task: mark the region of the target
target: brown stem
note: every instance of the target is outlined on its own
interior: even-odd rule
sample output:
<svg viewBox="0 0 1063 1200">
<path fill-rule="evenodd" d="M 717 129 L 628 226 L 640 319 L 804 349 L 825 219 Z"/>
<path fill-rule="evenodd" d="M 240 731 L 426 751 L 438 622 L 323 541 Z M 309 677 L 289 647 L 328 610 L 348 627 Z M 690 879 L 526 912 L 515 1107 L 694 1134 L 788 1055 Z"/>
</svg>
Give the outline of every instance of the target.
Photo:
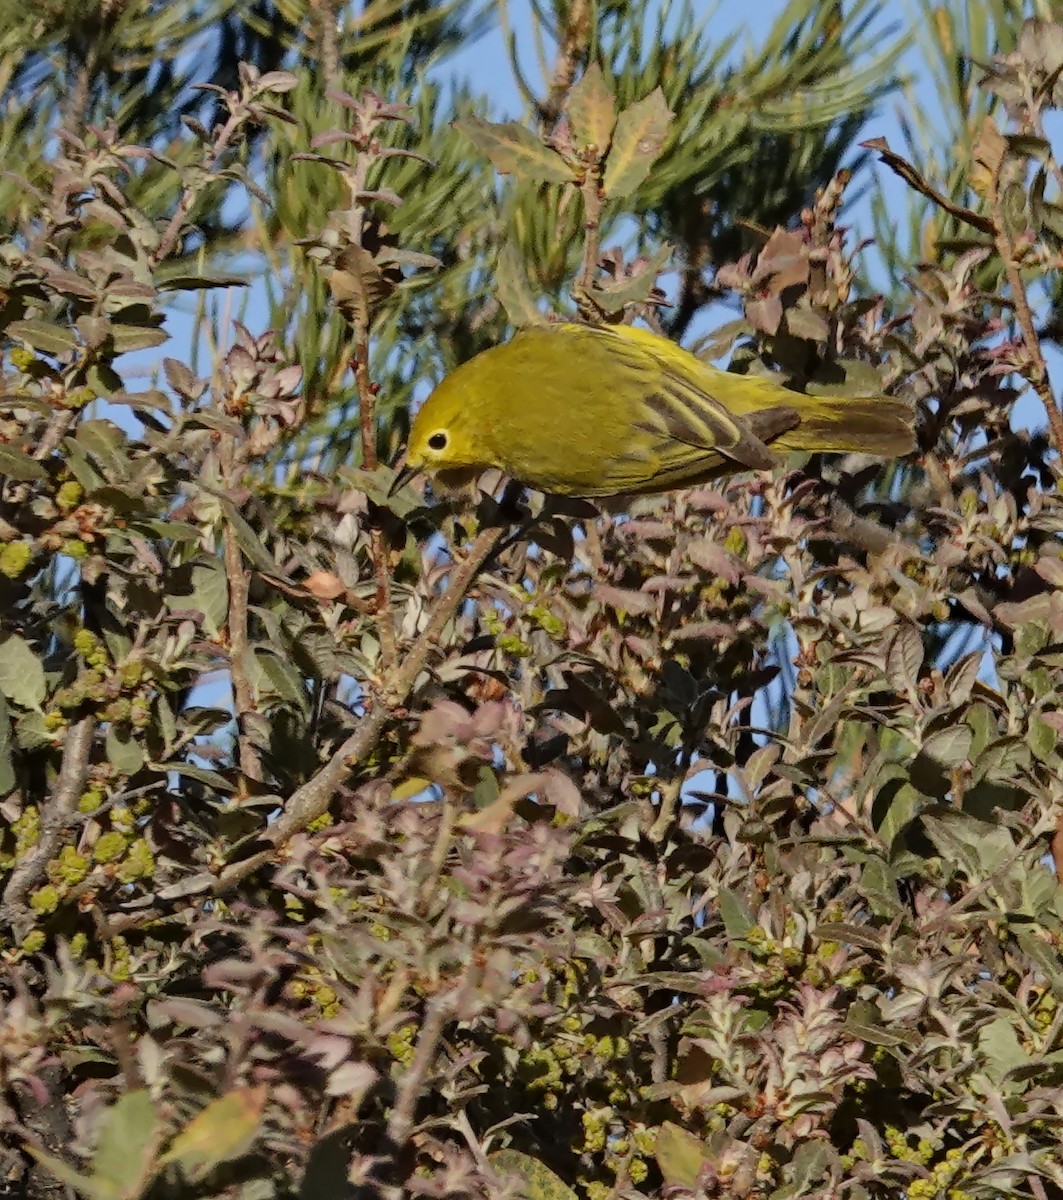
<svg viewBox="0 0 1063 1200">
<path fill-rule="evenodd" d="M 1063 456 L 1063 418 L 1051 388 L 1047 367 L 1037 333 L 1026 289 L 1015 254 L 1000 193 L 1000 167 L 998 166 L 991 179 L 989 196 L 995 228 L 995 240 L 997 251 L 1003 263 L 1012 296 L 1012 300 L 1029 362 L 1021 373 L 1040 398 L 1045 409 L 1053 445 L 1058 455 Z"/>
<path fill-rule="evenodd" d="M 227 623 L 231 681 L 233 690 L 234 714 L 237 726 L 238 759 L 241 775 L 241 791 L 246 793 L 246 781 L 263 782 L 261 758 L 253 740 L 247 717 L 256 711 L 255 694 L 246 670 L 247 656 L 250 652 L 248 633 L 248 611 L 250 574 L 244 567 L 242 555 L 233 527 L 226 526 L 224 534 L 224 564 L 227 578 L 229 601 Z"/>
<path fill-rule="evenodd" d="M 319 36 L 318 42 L 322 80 L 325 90 L 340 86 L 339 74 L 340 70 L 337 23 L 337 7 L 336 0 L 315 0 L 314 6 L 316 13 Z"/>
<path fill-rule="evenodd" d="M 172 253 L 188 215 L 203 185 L 199 183 L 186 187 L 151 259 L 152 265 L 158 265 Z M 231 112 L 214 143 L 214 151 L 203 169 L 208 174 L 214 170 L 235 134 L 246 119 L 241 111 Z"/>
<path fill-rule="evenodd" d="M 682 780 L 672 780 L 661 785 L 661 798 L 655 819 L 647 832 L 648 839 L 655 844 L 660 844 L 671 835 L 679 809 Z"/>
<path fill-rule="evenodd" d="M 391 612 L 391 581 L 386 541 L 382 530 L 375 522 L 370 529 L 370 550 L 376 587 L 375 610 L 377 630 L 381 651 L 381 668 L 384 675 L 390 674 L 397 661 L 397 644 Z M 369 340 L 367 323 L 359 318 L 355 327 L 355 345 L 354 372 L 358 395 L 363 464 L 366 470 L 373 471 L 378 465 L 376 446 L 376 421 L 375 404 L 376 390 L 369 373 Z"/>
<path fill-rule="evenodd" d="M 57 448 L 72 424 L 76 415 L 75 411 L 68 409 L 57 409 L 52 414 L 41 438 L 33 452 L 33 458 L 39 461 L 43 461 Z"/>
<path fill-rule="evenodd" d="M 564 21 L 558 55 L 550 80 L 547 97 L 541 106 L 541 115 L 545 121 L 554 122 L 560 116 L 564 102 L 574 80 L 577 68 L 586 56 L 591 32 L 591 10 L 589 0 L 573 0 Z"/>
<path fill-rule="evenodd" d="M 460 606 L 473 579 L 503 534 L 503 527 L 490 527 L 479 533 L 465 560 L 455 567 L 446 589 L 434 605 L 425 628 L 386 684 L 383 696 L 373 702 L 358 727 L 314 776 L 292 794 L 279 818 L 263 832 L 268 848 L 245 859 L 229 864 L 220 874 L 214 889 L 214 894 L 223 894 L 272 859 L 276 850 L 326 812 L 333 797 L 354 768 L 372 752 L 396 709 L 405 702 L 425 667 L 443 631 Z"/>
<path fill-rule="evenodd" d="M 577 294 L 588 298 L 597 273 L 600 256 L 600 224 L 603 201 L 601 182 L 601 160 L 596 157 L 587 162 L 580 189 L 584 205 L 584 220 L 585 238 L 582 265 L 577 281 Z"/>
<path fill-rule="evenodd" d="M 223 536 L 223 562 L 227 580 L 228 608 L 226 620 L 230 678 L 233 691 L 233 707 L 237 730 L 237 756 L 241 774 L 240 789 L 242 798 L 246 798 L 248 780 L 261 784 L 263 777 L 261 757 L 254 743 L 249 718 L 257 712 L 256 697 L 247 671 L 248 657 L 251 652 L 248 634 L 248 613 L 250 574 L 246 569 L 235 530 L 231 524 L 226 524 Z M 236 435 L 224 434 L 219 447 L 219 461 L 224 487 L 231 495 L 240 482 L 244 461 Z"/>
<path fill-rule="evenodd" d="M 1057 880 L 1063 886 L 1063 814 L 1059 819 L 1050 844 Z"/>
<path fill-rule="evenodd" d="M 433 998 L 428 1004 L 410 1064 L 398 1082 L 396 1100 L 387 1124 L 387 1138 L 393 1150 L 399 1150 L 406 1142 L 413 1126 L 416 1104 L 423 1092 L 425 1079 L 433 1064 L 452 1005 L 450 994 L 444 993 Z"/>
<path fill-rule="evenodd" d="M 67 92 L 61 119 L 63 130 L 74 136 L 78 136 L 84 131 L 86 123 L 90 117 L 89 108 L 92 78 L 96 70 L 96 55 L 91 53 L 78 64 L 73 83 Z"/>
<path fill-rule="evenodd" d="M 52 795 L 42 808 L 38 841 L 14 867 L 0 903 L 0 923 L 10 927 L 20 941 L 35 923 L 32 913 L 25 903 L 26 896 L 44 880 L 48 863 L 59 851 L 62 838 L 69 825 L 87 781 L 96 726 L 96 717 L 87 715 L 68 728 L 64 740 L 61 766 Z"/>
</svg>

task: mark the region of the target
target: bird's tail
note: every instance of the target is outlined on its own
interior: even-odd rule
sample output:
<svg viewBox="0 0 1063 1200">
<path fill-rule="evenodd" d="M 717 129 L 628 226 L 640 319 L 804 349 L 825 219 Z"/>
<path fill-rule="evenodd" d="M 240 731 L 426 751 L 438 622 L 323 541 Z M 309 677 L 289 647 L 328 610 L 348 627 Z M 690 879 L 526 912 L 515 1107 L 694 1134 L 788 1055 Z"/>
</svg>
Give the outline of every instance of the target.
<svg viewBox="0 0 1063 1200">
<path fill-rule="evenodd" d="M 786 403 L 796 408 L 800 416 L 800 423 L 780 436 L 772 445 L 772 449 L 835 453 L 864 453 L 889 458 L 904 456 L 916 448 L 913 427 L 915 414 L 911 406 L 897 399 L 883 396 L 856 398 L 800 395 L 786 397 Z"/>
</svg>

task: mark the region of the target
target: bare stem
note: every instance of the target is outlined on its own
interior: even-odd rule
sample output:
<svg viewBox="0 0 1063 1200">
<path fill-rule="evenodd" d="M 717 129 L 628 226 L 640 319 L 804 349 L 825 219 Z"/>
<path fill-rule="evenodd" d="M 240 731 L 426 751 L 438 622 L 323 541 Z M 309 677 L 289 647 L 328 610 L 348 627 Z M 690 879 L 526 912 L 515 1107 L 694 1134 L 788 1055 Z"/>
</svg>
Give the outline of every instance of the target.
<svg viewBox="0 0 1063 1200">
<path fill-rule="evenodd" d="M 417 1100 L 423 1093 L 423 1086 L 436 1055 L 452 1002 L 449 994 L 443 993 L 429 1001 L 411 1061 L 398 1083 L 396 1100 L 387 1124 L 387 1138 L 393 1148 L 398 1149 L 404 1145 L 412 1129 Z"/>
<path fill-rule="evenodd" d="M 69 409 L 57 409 L 52 414 L 38 444 L 33 450 L 33 458 L 38 461 L 42 461 L 50 456 L 66 435 L 76 416 L 76 411 Z"/>
<path fill-rule="evenodd" d="M 202 187 L 202 181 L 186 187 L 179 200 L 175 210 L 151 258 L 152 265 L 157 265 L 163 261 L 172 253 L 192 207 Z M 219 132 L 214 143 L 213 152 L 205 165 L 205 171 L 210 174 L 217 166 L 237 131 L 244 122 L 244 115 L 238 110 L 230 113 L 228 120 Z"/>
<path fill-rule="evenodd" d="M 995 239 L 997 251 L 1003 263 L 1028 360 L 1026 368 L 1022 373 L 1041 400 L 1046 413 L 1052 441 L 1057 454 L 1063 457 L 1063 417 L 1052 391 L 1046 363 L 1036 329 L 1027 293 L 1009 231 L 999 186 L 999 166 L 991 179 L 990 200 L 995 228 Z"/>
<path fill-rule="evenodd" d="M 585 235 L 582 265 L 577 282 L 578 295 L 588 298 L 595 279 L 600 258 L 600 225 L 603 200 L 601 185 L 601 161 L 597 158 L 587 162 L 584 177 L 580 187 L 584 205 L 584 225 Z"/>
<path fill-rule="evenodd" d="M 48 862 L 57 855 L 63 835 L 70 823 L 87 781 L 96 726 L 95 716 L 86 716 L 69 727 L 65 735 L 60 769 L 53 793 L 40 812 L 40 829 L 37 842 L 14 867 L 0 903 L 0 922 L 12 928 L 19 940 L 33 927 L 33 916 L 25 902 L 26 896 L 44 880 Z"/>
<path fill-rule="evenodd" d="M 374 523 L 370 530 L 370 550 L 376 587 L 375 612 L 378 637 L 380 643 L 382 672 L 386 675 L 393 670 L 397 661 L 397 649 L 395 632 L 391 614 L 391 580 L 386 542 L 382 530 Z M 368 366 L 369 350 L 368 326 L 364 320 L 358 319 L 355 328 L 354 373 L 358 392 L 363 464 L 366 470 L 374 470 L 378 464 L 376 448 L 376 415 L 375 406 L 376 390 L 371 379 Z"/>
<path fill-rule="evenodd" d="M 572 85 L 578 67 L 586 56 L 591 33 L 591 9 L 589 0 L 573 0 L 565 19 L 557 57 L 549 84 L 547 97 L 541 107 L 541 116 L 548 121 L 556 121 L 560 115 L 566 97 Z"/>
<path fill-rule="evenodd" d="M 467 557 L 452 572 L 447 588 L 434 604 L 426 626 L 387 683 L 382 697 L 374 699 L 361 723 L 314 776 L 293 793 L 280 816 L 262 835 L 268 848 L 247 858 L 229 864 L 220 874 L 214 888 L 214 894 L 223 894 L 273 858 L 275 851 L 326 811 L 337 790 L 355 767 L 371 753 L 397 708 L 404 704 L 435 648 L 446 626 L 456 613 L 477 573 L 503 534 L 503 527 L 492 527 L 483 530 L 476 539 Z"/>
<path fill-rule="evenodd" d="M 234 713 L 237 725 L 238 758 L 241 775 L 241 788 L 247 780 L 261 782 L 263 777 L 261 759 L 252 737 L 247 718 L 255 712 L 255 695 L 246 670 L 247 656 L 250 652 L 248 633 L 249 572 L 244 567 L 242 554 L 232 526 L 226 526 L 224 536 L 224 562 L 228 585 L 229 604 L 227 621 L 231 680 L 233 689 Z"/>
</svg>

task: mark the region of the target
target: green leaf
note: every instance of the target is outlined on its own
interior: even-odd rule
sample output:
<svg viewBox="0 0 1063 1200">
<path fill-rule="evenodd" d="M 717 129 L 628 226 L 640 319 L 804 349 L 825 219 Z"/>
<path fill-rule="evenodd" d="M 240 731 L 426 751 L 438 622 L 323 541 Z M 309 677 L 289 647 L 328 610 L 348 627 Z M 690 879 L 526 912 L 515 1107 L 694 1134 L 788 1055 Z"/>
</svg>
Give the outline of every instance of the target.
<svg viewBox="0 0 1063 1200">
<path fill-rule="evenodd" d="M 105 472 L 112 476 L 128 478 L 130 468 L 127 452 L 127 438 L 121 429 L 111 421 L 103 419 L 81 421 L 75 436 L 76 443 L 88 453 Z"/>
<path fill-rule="evenodd" d="M 950 727 L 939 730 L 927 737 L 922 746 L 922 751 L 937 762 L 947 767 L 953 767 L 967 760 L 970 755 L 973 742 L 973 733 L 968 725 L 958 723 Z"/>
<path fill-rule="evenodd" d="M 799 1143 L 786 1173 L 788 1177 L 788 1182 L 771 1193 L 770 1200 L 787 1200 L 791 1197 L 809 1196 L 814 1194 L 819 1190 L 815 1185 L 827 1176 L 836 1160 L 836 1154 L 827 1142 L 820 1140 Z"/>
<path fill-rule="evenodd" d="M 575 1192 L 564 1183 L 560 1177 L 538 1159 L 515 1150 L 506 1149 L 487 1155 L 490 1166 L 501 1176 L 516 1176 L 520 1183 L 520 1195 L 526 1200 L 578 1200 Z"/>
<path fill-rule="evenodd" d="M 97 1192 L 90 1178 L 79 1173 L 66 1164 L 63 1160 L 47 1154 L 31 1145 L 26 1146 L 29 1151 L 39 1163 L 43 1166 L 61 1183 L 91 1200 L 108 1200 Z"/>
<path fill-rule="evenodd" d="M 48 478 L 48 473 L 42 464 L 14 446 L 0 444 L 0 475 L 5 475 L 17 481 L 41 480 Z"/>
<path fill-rule="evenodd" d="M 574 173 L 557 153 L 545 145 L 530 131 L 516 122 L 494 123 L 472 116 L 454 121 L 454 128 L 471 142 L 484 155 L 489 159 L 497 171 L 530 181 L 563 183 L 575 181 Z"/>
<path fill-rule="evenodd" d="M 565 106 L 574 142 L 582 150 L 596 149 L 603 153 L 608 146 L 617 118 L 615 99 L 612 91 L 606 82 L 600 66 L 593 62 L 585 71 L 582 77 L 570 92 Z"/>
<path fill-rule="evenodd" d="M 105 742 L 105 747 L 108 760 L 121 774 L 133 775 L 144 765 L 145 757 L 143 749 L 139 742 L 135 740 L 133 732 L 127 727 L 112 726 L 108 730 Z"/>
<path fill-rule="evenodd" d="M 1022 1046 L 1014 1026 L 1006 1017 L 1001 1016 L 991 1021 L 980 1030 L 978 1036 L 978 1045 L 985 1062 L 986 1073 L 993 1082 L 999 1083 L 1008 1072 L 1029 1062 L 1031 1056 Z"/>
<path fill-rule="evenodd" d="M 160 772 L 172 772 L 178 775 L 193 779 L 215 790 L 229 793 L 235 790 L 234 785 L 220 773 L 197 765 L 181 761 L 170 761 L 165 763 L 153 764 Z"/>
<path fill-rule="evenodd" d="M 35 749 L 41 746 L 50 745 L 54 743 L 54 732 L 45 726 L 43 711 L 35 710 L 24 714 L 17 718 L 15 726 L 15 738 L 17 746 L 21 749 Z"/>
<path fill-rule="evenodd" d="M 593 287 L 594 297 L 604 311 L 610 314 L 620 313 L 628 305 L 645 302 L 656 287 L 659 273 L 665 268 L 673 253 L 674 247 L 668 243 L 663 243 L 651 256 L 642 270 L 632 277 L 606 284 L 596 283 Z"/>
<path fill-rule="evenodd" d="M 151 326 L 111 325 L 111 339 L 116 353 L 123 353 L 156 347 L 168 341 L 170 335 L 163 329 Z"/>
<path fill-rule="evenodd" d="M 667 1120 L 659 1127 L 655 1144 L 654 1155 L 666 1184 L 692 1189 L 696 1187 L 699 1175 L 706 1158 L 706 1148 L 701 1139 L 691 1132 Z"/>
<path fill-rule="evenodd" d="M 196 609 L 204 615 L 204 631 L 211 637 L 217 637 L 228 616 L 228 582 L 220 562 L 198 564 L 192 568 L 192 589 L 187 597 L 169 597 L 171 607 Z"/>
<path fill-rule="evenodd" d="M 239 511 L 231 499 L 223 493 L 214 489 L 206 489 L 215 495 L 224 511 L 226 518 L 232 526 L 237 542 L 246 557 L 253 566 L 271 575 L 280 575 L 280 568 L 269 554 L 254 530 Z"/>
<path fill-rule="evenodd" d="M 1057 749 L 1058 743 L 1058 736 L 1055 730 L 1036 714 L 1030 717 L 1028 736 L 1029 746 L 1033 753 L 1040 761 L 1045 762 L 1053 756 Z"/>
<path fill-rule="evenodd" d="M 858 1001 L 849 1010 L 846 1016 L 844 1027 L 846 1035 L 874 1045 L 890 1048 L 911 1045 L 919 1041 L 919 1034 L 899 1026 L 888 1026 L 883 1023 L 880 1013 L 874 1004 L 866 1001 Z"/>
<path fill-rule="evenodd" d="M 216 1166 L 240 1157 L 250 1148 L 261 1125 L 262 1114 L 268 1092 L 267 1085 L 236 1089 L 215 1100 L 199 1113 L 176 1137 L 162 1159 L 161 1163 L 177 1163 L 189 1180 L 200 1180 Z"/>
<path fill-rule="evenodd" d="M 512 324 L 518 328 L 546 322 L 544 316 L 537 306 L 529 286 L 528 276 L 519 252 L 513 241 L 507 241 L 500 251 L 495 276 L 495 284 L 498 297 Z"/>
<path fill-rule="evenodd" d="M 154 1173 L 156 1162 L 155 1154 L 161 1135 L 158 1117 L 149 1092 L 139 1089 L 123 1094 L 108 1111 L 94 1156 L 91 1183 L 95 1195 L 106 1200 L 132 1200 L 143 1192 L 144 1186 Z"/>
<path fill-rule="evenodd" d="M 743 938 L 756 923 L 752 913 L 744 902 L 735 892 L 728 888 L 721 888 L 718 897 L 719 910 L 728 936 L 732 938 Z"/>
<path fill-rule="evenodd" d="M 14 768 L 12 756 L 11 722 L 7 710 L 6 698 L 0 693 L 0 797 L 5 796 L 13 790 L 18 780 Z"/>
<path fill-rule="evenodd" d="M 663 148 L 670 128 L 673 115 L 668 106 L 661 88 L 657 87 L 646 97 L 623 111 L 617 120 L 607 161 L 603 182 L 604 193 L 611 199 L 620 199 L 631 195 L 647 177 L 654 162 Z"/>
<path fill-rule="evenodd" d="M 26 640 L 15 634 L 0 635 L 0 693 L 22 708 L 39 709 L 44 700 L 47 692 L 46 679 L 42 663 Z"/>
<path fill-rule="evenodd" d="M 919 633 L 912 625 L 904 624 L 899 627 L 890 644 L 887 654 L 885 668 L 886 677 L 891 685 L 896 691 L 914 701 L 918 702 L 918 679 L 924 656 L 924 647 Z"/>
<path fill-rule="evenodd" d="M 22 340 L 32 348 L 46 354 L 57 356 L 65 354 L 77 349 L 77 339 L 71 330 L 57 324 L 40 320 L 22 320 L 13 322 L 7 326 L 5 331 L 8 336 Z"/>
<path fill-rule="evenodd" d="M 257 663 L 269 684 L 279 697 L 292 703 L 305 713 L 309 713 L 309 698 L 304 681 L 291 663 L 282 659 L 274 652 L 258 647 L 253 653 Z"/>
</svg>

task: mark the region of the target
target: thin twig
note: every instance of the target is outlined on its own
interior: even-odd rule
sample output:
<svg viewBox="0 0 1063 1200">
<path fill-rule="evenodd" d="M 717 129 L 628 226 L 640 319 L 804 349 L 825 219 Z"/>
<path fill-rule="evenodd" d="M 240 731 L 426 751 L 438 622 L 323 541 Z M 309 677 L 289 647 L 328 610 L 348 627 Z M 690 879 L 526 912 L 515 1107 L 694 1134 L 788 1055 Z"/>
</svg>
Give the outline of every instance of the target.
<svg viewBox="0 0 1063 1200">
<path fill-rule="evenodd" d="M 375 614 L 378 637 L 380 644 L 382 672 L 386 675 L 394 669 L 398 657 L 396 639 L 391 610 L 391 582 L 386 541 L 379 525 L 374 521 L 370 528 L 370 551 L 376 588 Z M 368 366 L 369 350 L 368 324 L 360 317 L 355 323 L 355 342 L 354 373 L 358 393 L 363 465 L 367 471 L 375 470 L 378 465 L 376 449 L 376 420 L 375 405 L 376 389 L 371 379 Z"/>
<path fill-rule="evenodd" d="M 376 390 L 369 371 L 369 316 L 367 305 L 361 304 L 351 320 L 354 344 L 353 368 L 358 399 L 363 468 L 372 472 L 378 465 L 377 451 Z M 394 670 L 398 658 L 395 632 L 392 617 L 391 582 L 386 542 L 380 527 L 374 520 L 370 527 L 370 552 L 375 582 L 375 614 L 382 672 L 385 676 Z M 351 191 L 354 198 L 366 187 L 369 167 L 369 155 L 360 153 L 356 162 Z M 364 220 L 360 220 L 359 227 L 354 231 L 360 241 L 364 234 Z"/>
<path fill-rule="evenodd" d="M 410 1064 L 398 1082 L 396 1100 L 386 1127 L 386 1136 L 392 1148 L 399 1149 L 406 1143 L 413 1125 L 416 1103 L 423 1093 L 425 1079 L 433 1064 L 447 1019 L 452 1011 L 453 997 L 448 993 L 442 993 L 432 998 L 427 1005 L 425 1015 Z"/>
<path fill-rule="evenodd" d="M 586 56 L 591 35 L 591 7 L 588 0 L 574 0 L 566 16 L 558 53 L 549 84 L 547 97 L 541 106 L 541 115 L 544 120 L 554 122 L 559 118 L 565 100 L 574 80 L 577 69 Z"/>
<path fill-rule="evenodd" d="M 224 563 L 228 586 L 229 603 L 227 621 L 230 667 L 237 735 L 238 758 L 242 789 L 247 780 L 260 783 L 263 778 L 261 758 L 253 740 L 248 718 L 256 710 L 255 695 L 246 668 L 250 646 L 248 636 L 248 609 L 250 573 L 245 569 L 242 553 L 233 528 L 227 524 L 224 533 Z"/>
<path fill-rule="evenodd" d="M 66 435 L 76 415 L 76 411 L 71 409 L 57 409 L 52 414 L 41 438 L 33 452 L 33 458 L 39 461 L 43 461 L 55 450 Z"/>
<path fill-rule="evenodd" d="M 593 158 L 588 157 L 580 189 L 584 205 L 584 225 L 585 235 L 582 265 L 576 284 L 577 299 L 590 296 L 590 290 L 595 280 L 601 255 L 600 246 L 600 224 L 604 197 L 601 182 L 602 162 L 596 153 Z"/>
<path fill-rule="evenodd" d="M 996 248 L 1004 266 L 1018 323 L 1028 359 L 1025 370 L 1020 371 L 1042 401 L 1047 417 L 1053 445 L 1058 455 L 1063 456 L 1063 417 L 1052 391 L 1046 363 L 1036 329 L 1030 304 L 1009 231 L 1000 190 L 1000 164 L 991 177 L 989 197 L 995 228 Z"/>
<path fill-rule="evenodd" d="M 33 926 L 33 917 L 25 901 L 26 896 L 44 880 L 48 862 L 57 855 L 63 835 L 68 827 L 87 782 L 96 725 L 95 716 L 86 716 L 68 728 L 65 736 L 60 771 L 52 795 L 40 812 L 40 827 L 37 842 L 14 867 L 0 903 L 0 923 L 11 927 L 20 941 Z"/>
<path fill-rule="evenodd" d="M 384 695 L 373 700 L 359 726 L 314 776 L 292 794 L 279 817 L 263 834 L 268 848 L 245 859 L 229 864 L 220 874 L 213 891 L 216 895 L 225 893 L 274 857 L 276 850 L 326 812 L 335 794 L 354 768 L 371 753 L 397 708 L 404 704 L 429 660 L 443 631 L 458 610 L 472 581 L 504 531 L 503 527 L 490 527 L 480 532 L 464 561 L 454 568 L 446 589 L 433 606 L 428 622 L 405 659 L 386 683 Z"/>
<path fill-rule="evenodd" d="M 201 181 L 185 188 L 167 227 L 151 257 L 151 263 L 156 266 L 166 259 L 173 250 L 193 205 L 203 185 Z M 225 124 L 219 132 L 214 143 L 214 151 L 202 171 L 208 174 L 214 171 L 234 136 L 245 120 L 245 114 L 238 109 L 231 112 Z"/>
<path fill-rule="evenodd" d="M 233 693 L 233 707 L 237 730 L 237 756 L 241 774 L 240 787 L 245 799 L 247 781 L 262 783 L 263 774 L 261 757 L 253 740 L 249 717 L 256 712 L 256 697 L 246 668 L 251 651 L 248 632 L 250 572 L 245 568 L 242 551 L 232 524 L 226 524 L 223 535 L 223 563 L 227 581 L 228 607 L 226 622 L 229 657 L 229 672 Z M 219 453 L 222 480 L 225 488 L 230 494 L 238 487 L 245 460 L 235 435 L 227 433 L 222 436 Z"/>
<path fill-rule="evenodd" d="M 337 24 L 338 17 L 336 0 L 315 0 L 314 7 L 316 14 L 319 33 L 318 44 L 322 82 L 326 90 L 340 86 L 340 71 Z"/>
</svg>

